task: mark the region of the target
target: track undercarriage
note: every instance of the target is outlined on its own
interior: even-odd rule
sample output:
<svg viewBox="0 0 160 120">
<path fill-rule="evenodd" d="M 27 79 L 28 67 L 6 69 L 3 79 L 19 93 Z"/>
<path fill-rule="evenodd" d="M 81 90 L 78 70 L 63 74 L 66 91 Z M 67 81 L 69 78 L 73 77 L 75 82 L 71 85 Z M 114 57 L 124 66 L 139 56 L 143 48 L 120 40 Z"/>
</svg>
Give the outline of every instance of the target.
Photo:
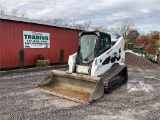
<svg viewBox="0 0 160 120">
<path fill-rule="evenodd" d="M 127 66 L 123 65 L 122 65 L 117 64 L 113 65 L 111 69 L 106 72 L 106 73 L 101 76 L 102 80 L 103 80 L 104 88 L 105 93 L 109 93 L 113 91 L 115 89 L 119 87 L 123 84 L 127 83 L 128 79 L 128 77 Z"/>
</svg>

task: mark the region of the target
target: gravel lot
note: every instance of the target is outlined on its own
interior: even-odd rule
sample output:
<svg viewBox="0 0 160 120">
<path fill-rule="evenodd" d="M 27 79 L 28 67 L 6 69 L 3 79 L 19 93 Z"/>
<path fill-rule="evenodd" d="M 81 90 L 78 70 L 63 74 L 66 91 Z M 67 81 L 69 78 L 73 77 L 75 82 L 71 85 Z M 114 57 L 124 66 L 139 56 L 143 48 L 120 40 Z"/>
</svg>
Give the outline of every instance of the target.
<svg viewBox="0 0 160 120">
<path fill-rule="evenodd" d="M 60 98 L 41 92 L 36 89 L 37 85 L 37 81 L 46 73 L 49 71 L 45 71 L 22 73 L 15 74 L 3 76 L 0 77 L 0 120 L 160 120 L 160 67 L 153 64 L 152 69 L 147 67 L 147 69 L 138 65 L 128 64 L 127 62 L 128 66 L 128 71 L 129 77 L 128 84 L 124 85 L 110 94 L 106 94 L 100 99 L 96 101 L 89 105 L 85 105 L 77 103 Z"/>
</svg>

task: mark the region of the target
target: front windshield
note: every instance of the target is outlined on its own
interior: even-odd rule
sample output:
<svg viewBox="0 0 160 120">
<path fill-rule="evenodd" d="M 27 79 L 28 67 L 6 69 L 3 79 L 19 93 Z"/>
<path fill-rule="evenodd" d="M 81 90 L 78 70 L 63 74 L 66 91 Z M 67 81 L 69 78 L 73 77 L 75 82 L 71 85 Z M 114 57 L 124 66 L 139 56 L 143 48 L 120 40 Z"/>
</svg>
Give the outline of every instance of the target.
<svg viewBox="0 0 160 120">
<path fill-rule="evenodd" d="M 79 59 L 81 62 L 82 63 L 89 63 L 93 61 L 95 57 L 95 56 L 94 52 L 95 54 L 96 39 L 98 39 L 98 37 L 94 34 L 84 34 L 86 35 L 82 35 L 80 39 L 79 48 Z"/>
</svg>

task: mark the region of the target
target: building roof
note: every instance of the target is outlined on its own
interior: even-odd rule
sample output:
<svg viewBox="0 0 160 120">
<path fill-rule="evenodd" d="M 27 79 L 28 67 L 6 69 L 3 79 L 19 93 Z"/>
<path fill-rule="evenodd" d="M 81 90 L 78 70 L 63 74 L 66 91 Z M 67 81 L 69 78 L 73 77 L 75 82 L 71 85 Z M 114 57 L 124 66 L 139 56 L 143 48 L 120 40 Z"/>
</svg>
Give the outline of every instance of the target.
<svg viewBox="0 0 160 120">
<path fill-rule="evenodd" d="M 44 21 L 33 19 L 26 18 L 18 17 L 7 15 L 0 15 L 0 21 L 1 19 L 4 20 L 8 20 L 12 21 L 21 22 L 29 23 L 43 25 L 50 26 L 63 28 L 76 30 L 80 30 L 78 29 L 72 28 L 61 25 L 57 25 L 51 22 Z"/>
</svg>

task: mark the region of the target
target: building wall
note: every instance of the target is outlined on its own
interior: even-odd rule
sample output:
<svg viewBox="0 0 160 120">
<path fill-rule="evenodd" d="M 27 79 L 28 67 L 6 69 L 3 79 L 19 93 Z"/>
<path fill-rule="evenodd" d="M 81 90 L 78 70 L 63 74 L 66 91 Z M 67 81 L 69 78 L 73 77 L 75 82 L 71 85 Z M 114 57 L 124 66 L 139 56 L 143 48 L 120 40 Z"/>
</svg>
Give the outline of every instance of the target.
<svg viewBox="0 0 160 120">
<path fill-rule="evenodd" d="M 54 27 L 42 25 L 33 24 L 20 22 L 10 21 L 4 20 L 0 20 L 0 68 L 5 68 L 18 67 L 19 65 L 19 50 L 22 49 L 23 49 L 23 31 L 28 31 L 43 32 L 50 33 L 50 48 L 26 48 L 24 49 L 25 55 L 25 66 L 35 65 L 36 63 L 36 56 L 37 54 L 41 54 L 45 57 L 43 58 L 49 59 L 51 63 L 58 63 L 59 61 L 60 49 L 64 49 L 64 61 L 67 62 L 68 60 L 68 56 L 76 52 L 78 43 L 78 30 L 67 29 L 63 28 Z"/>
</svg>

